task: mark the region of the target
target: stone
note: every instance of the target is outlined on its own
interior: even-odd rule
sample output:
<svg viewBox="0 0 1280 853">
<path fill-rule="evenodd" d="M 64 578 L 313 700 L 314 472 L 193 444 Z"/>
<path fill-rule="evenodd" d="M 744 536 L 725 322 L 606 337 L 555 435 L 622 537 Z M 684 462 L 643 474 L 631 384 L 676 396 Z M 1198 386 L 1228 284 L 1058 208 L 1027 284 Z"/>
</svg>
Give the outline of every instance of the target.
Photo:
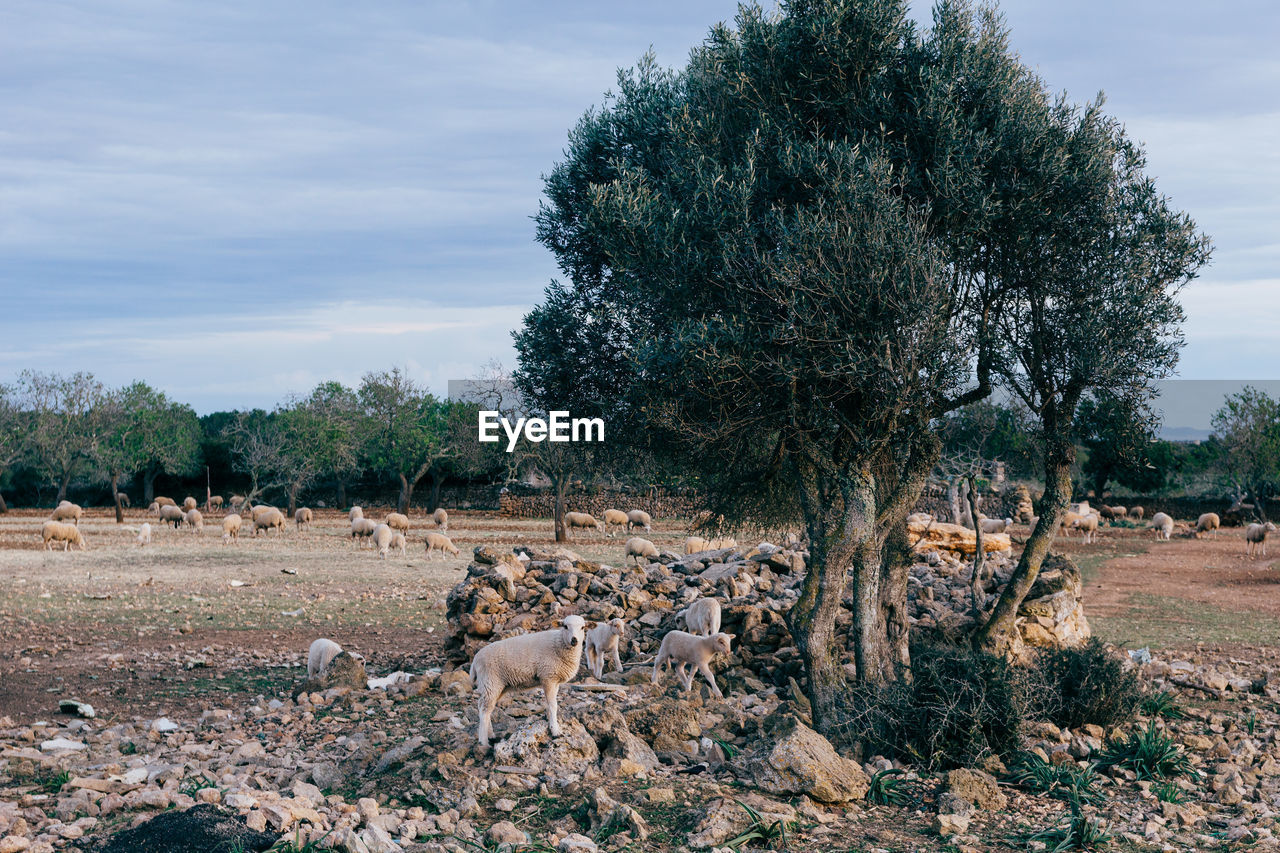
<svg viewBox="0 0 1280 853">
<path fill-rule="evenodd" d="M 528 843 L 528 835 L 517 827 L 510 821 L 504 820 L 494 824 L 485 832 L 484 837 L 485 842 L 490 845 L 507 844 L 518 845 Z"/>
<path fill-rule="evenodd" d="M 703 849 L 723 846 L 724 842 L 745 831 L 752 822 L 742 803 L 758 813 L 762 822 L 769 825 L 779 821 L 789 824 L 797 820 L 798 814 L 795 808 L 787 804 L 771 800 L 753 792 L 735 799 L 719 798 L 706 804 L 702 818 L 685 840 L 691 848 Z"/>
<path fill-rule="evenodd" d="M 576 833 L 571 833 L 561 839 L 556 848 L 557 853 L 596 853 L 599 849 L 596 843 L 591 839 L 583 835 Z"/>
<path fill-rule="evenodd" d="M 997 811 L 1005 809 L 1008 803 L 1008 797 L 1000 790 L 997 780 L 991 775 L 981 770 L 961 768 L 949 771 L 946 778 L 946 790 L 981 809 Z"/>
<path fill-rule="evenodd" d="M 212 850 L 241 849 L 245 851 L 263 851 L 272 846 L 277 839 L 276 835 L 255 831 L 248 827 L 242 818 L 217 806 L 202 804 L 186 810 L 162 813 L 133 828 L 113 835 L 97 853 L 207 853 Z"/>
<path fill-rule="evenodd" d="M 862 799 L 869 789 L 870 780 L 859 764 L 838 754 L 828 740 L 802 723 L 793 715 L 788 714 L 775 726 L 767 743 L 745 762 L 752 784 L 764 791 L 776 794 L 804 794 L 817 801 L 825 803 L 843 803 Z"/>
<path fill-rule="evenodd" d="M 933 820 L 933 827 L 939 836 L 946 838 L 967 833 L 970 822 L 969 815 L 949 813 L 936 815 Z"/>
<path fill-rule="evenodd" d="M 321 693 L 336 688 L 346 688 L 359 691 L 367 689 L 368 677 L 363 661 L 344 650 L 334 657 L 323 674 L 307 680 L 295 690 L 293 695 L 295 699 L 303 693 Z"/>
</svg>

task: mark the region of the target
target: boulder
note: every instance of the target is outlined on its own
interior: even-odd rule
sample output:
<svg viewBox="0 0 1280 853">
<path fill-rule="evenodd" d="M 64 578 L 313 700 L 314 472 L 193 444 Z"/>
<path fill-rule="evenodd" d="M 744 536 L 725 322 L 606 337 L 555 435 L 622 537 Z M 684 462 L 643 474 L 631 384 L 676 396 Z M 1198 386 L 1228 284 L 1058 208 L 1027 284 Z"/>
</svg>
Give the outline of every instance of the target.
<svg viewBox="0 0 1280 853">
<path fill-rule="evenodd" d="M 960 798 L 978 808 L 989 810 L 1003 810 L 1008 804 L 1007 796 L 999 789 L 998 782 L 992 775 L 981 770 L 961 768 L 952 770 L 946 776 L 946 791 Z"/>
<path fill-rule="evenodd" d="M 825 803 L 841 803 L 863 799 L 870 785 L 870 779 L 859 764 L 838 754 L 828 740 L 802 723 L 793 715 L 788 714 L 782 717 L 762 746 L 744 762 L 752 784 L 760 789 L 776 794 L 804 794 L 817 801 Z"/>
</svg>

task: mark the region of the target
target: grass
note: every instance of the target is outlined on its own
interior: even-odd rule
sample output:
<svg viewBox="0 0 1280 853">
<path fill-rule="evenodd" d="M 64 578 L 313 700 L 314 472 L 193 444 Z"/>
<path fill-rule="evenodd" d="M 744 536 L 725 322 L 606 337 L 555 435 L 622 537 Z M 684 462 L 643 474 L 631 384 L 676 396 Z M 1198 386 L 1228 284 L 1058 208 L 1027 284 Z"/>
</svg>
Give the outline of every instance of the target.
<svg viewBox="0 0 1280 853">
<path fill-rule="evenodd" d="M 774 850 L 788 850 L 788 831 L 794 831 L 794 823 L 780 819 L 772 822 L 766 822 L 764 818 L 750 806 L 739 800 L 739 804 L 747 813 L 751 821 L 747 831 L 726 842 L 725 846 L 735 850 L 753 846 L 759 846 Z"/>
<path fill-rule="evenodd" d="M 874 805 L 886 805 L 901 806 L 906 804 L 910 799 L 903 780 L 898 777 L 905 771 L 898 769 L 889 769 L 877 772 L 872 776 L 866 797 L 867 801 Z"/>
<path fill-rule="evenodd" d="M 1083 768 L 1073 763 L 1054 765 L 1034 753 L 1024 753 L 1014 766 L 1009 777 L 1012 782 L 1027 791 L 1069 801 L 1095 803 L 1103 801 L 1102 794 L 1093 787 L 1097 779 L 1094 764 Z"/>
<path fill-rule="evenodd" d="M 1186 644 L 1189 638 L 1212 644 L 1238 643 L 1267 645 L 1274 643 L 1280 624 L 1272 614 L 1235 608 L 1229 609 L 1177 597 L 1138 593 L 1129 597 L 1125 614 L 1118 616 L 1088 616 L 1096 635 L 1125 648 L 1153 647 L 1177 648 Z"/>
<path fill-rule="evenodd" d="M 1151 720 L 1144 728 L 1131 732 L 1124 739 L 1112 742 L 1101 754 L 1099 763 L 1106 767 L 1123 767 L 1133 771 L 1138 780 L 1161 780 L 1188 774 L 1193 770 L 1187 755 L 1171 737 L 1157 728 L 1155 722 Z"/>
<path fill-rule="evenodd" d="M 1160 690 L 1149 694 L 1143 699 L 1139 707 L 1140 712 L 1145 716 L 1152 717 L 1160 717 L 1170 720 L 1176 720 L 1185 718 L 1185 712 L 1174 694 L 1169 691 Z"/>
</svg>

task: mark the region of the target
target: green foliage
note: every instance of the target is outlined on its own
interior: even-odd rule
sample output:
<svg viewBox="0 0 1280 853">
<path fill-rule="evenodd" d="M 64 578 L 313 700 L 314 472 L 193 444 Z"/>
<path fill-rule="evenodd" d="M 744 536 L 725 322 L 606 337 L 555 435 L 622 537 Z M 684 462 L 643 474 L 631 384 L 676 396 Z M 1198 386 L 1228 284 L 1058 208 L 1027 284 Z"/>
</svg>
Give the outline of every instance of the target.
<svg viewBox="0 0 1280 853">
<path fill-rule="evenodd" d="M 1187 798 L 1186 793 L 1180 785 L 1173 781 L 1161 781 L 1153 784 L 1151 789 L 1158 801 L 1176 804 L 1184 802 Z"/>
<path fill-rule="evenodd" d="M 1140 488 L 1145 492 L 1159 491 L 1164 485 L 1164 477 L 1168 474 L 1149 465 L 1148 453 L 1159 425 L 1159 416 L 1151 410 L 1149 400 L 1114 394 L 1109 388 L 1098 388 L 1081 402 L 1076 417 L 1077 438 L 1088 452 L 1082 469 L 1099 499 L 1105 494 L 1108 482 L 1116 478 L 1131 488 Z"/>
<path fill-rule="evenodd" d="M 1041 714 L 1061 727 L 1074 728 L 1090 723 L 1102 726 L 1109 726 L 1130 719 L 1143 699 L 1143 689 L 1134 670 L 1126 667 L 1122 658 L 1108 650 L 1103 642 L 1094 637 L 1082 647 L 1044 650 L 1038 655 L 1034 670 L 1044 688 L 1040 694 Z"/>
<path fill-rule="evenodd" d="M 1212 424 L 1219 448 L 1217 467 L 1222 481 L 1243 497 L 1261 501 L 1280 493 L 1280 402 L 1256 388 L 1246 387 L 1242 392 L 1227 397 L 1223 406 L 1213 417 Z"/>
<path fill-rule="evenodd" d="M 1171 720 L 1184 719 L 1185 713 L 1175 694 L 1169 691 L 1161 690 L 1152 692 L 1143 697 L 1139 707 L 1142 714 L 1149 717 L 1161 717 Z"/>
<path fill-rule="evenodd" d="M 1043 843 L 1048 853 L 1063 853 L 1075 850 L 1093 850 L 1106 845 L 1111 841 L 1112 835 L 1102 818 L 1085 814 L 1083 810 L 1074 804 L 1069 815 L 1058 825 L 1034 834 L 1028 840 Z"/>
<path fill-rule="evenodd" d="M 867 801 L 874 805 L 891 805 L 898 806 L 905 805 L 910 799 L 902 779 L 898 778 L 904 771 L 894 768 L 886 770 L 879 771 L 872 776 L 866 797 Z"/>
<path fill-rule="evenodd" d="M 1131 732 L 1124 738 L 1108 745 L 1099 758 L 1099 765 L 1106 767 L 1122 767 L 1132 770 L 1139 780 L 1159 780 L 1188 774 L 1193 770 L 1189 759 L 1180 746 L 1176 744 L 1171 736 L 1158 729 L 1155 722 L 1151 721 L 1143 728 Z"/>
<path fill-rule="evenodd" d="M 328 845 L 322 843 L 334 830 L 330 830 L 319 838 L 303 843 L 301 832 L 295 832 L 294 838 L 283 837 L 268 849 L 267 853 L 318 853 L 323 850 L 329 849 Z"/>
<path fill-rule="evenodd" d="M 41 788 L 44 792 L 52 794 L 57 793 L 71 780 L 71 773 L 66 770 L 59 770 L 40 777 L 38 781 Z"/>
<path fill-rule="evenodd" d="M 794 824 L 780 819 L 772 822 L 766 822 L 759 813 L 742 801 L 737 801 L 750 817 L 751 824 L 745 832 L 726 842 L 726 846 L 734 850 L 738 850 L 749 847 L 758 846 L 773 850 L 788 850 L 788 831 L 794 829 Z"/>
<path fill-rule="evenodd" d="M 1055 765 L 1035 753 L 1028 752 L 1021 755 L 1009 774 L 1010 781 L 1027 791 L 1069 801 L 1073 800 L 1085 803 L 1097 803 L 1103 801 L 1103 795 L 1093 787 L 1097 779 L 1095 766 L 1091 764 L 1083 768 L 1073 762 Z"/>
</svg>

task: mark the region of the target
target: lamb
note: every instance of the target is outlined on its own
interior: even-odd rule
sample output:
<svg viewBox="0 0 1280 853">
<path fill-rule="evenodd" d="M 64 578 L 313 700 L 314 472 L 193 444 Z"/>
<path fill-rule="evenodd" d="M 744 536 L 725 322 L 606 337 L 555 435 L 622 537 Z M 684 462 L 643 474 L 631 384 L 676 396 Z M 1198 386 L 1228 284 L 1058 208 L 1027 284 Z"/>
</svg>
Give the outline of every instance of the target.
<svg viewBox="0 0 1280 853">
<path fill-rule="evenodd" d="M 52 546 L 53 542 L 63 542 L 63 551 L 69 550 L 72 546 L 76 546 L 85 551 L 87 547 L 76 525 L 58 521 L 50 520 L 43 523 L 41 530 L 41 535 L 45 550 L 53 550 Z"/>
<path fill-rule="evenodd" d="M 394 512 L 387 515 L 385 522 L 391 529 L 407 533 L 409 529 L 409 520 L 406 515 Z"/>
<path fill-rule="evenodd" d="M 302 507 L 296 510 L 294 515 L 296 527 L 300 530 L 304 525 L 311 524 L 313 520 L 313 512 L 310 508 Z"/>
<path fill-rule="evenodd" d="M 237 538 L 242 525 L 243 519 L 239 514 L 232 513 L 224 517 L 222 524 L 223 534 L 222 538 L 224 543 Z"/>
<path fill-rule="evenodd" d="M 182 507 L 184 511 L 189 511 L 198 507 L 198 503 L 194 497 L 188 496 L 184 500 Z"/>
<path fill-rule="evenodd" d="M 333 659 L 344 650 L 335 642 L 326 638 L 321 638 L 316 640 L 310 645 L 308 654 L 307 673 L 308 679 L 313 679 L 324 675 Z"/>
<path fill-rule="evenodd" d="M 459 555 L 459 550 L 453 543 L 449 537 L 441 533 L 427 532 L 425 540 L 426 554 L 430 560 L 434 551 L 438 549 L 443 555 L 448 554 L 455 556 Z"/>
<path fill-rule="evenodd" d="M 597 520 L 591 515 L 587 513 L 573 512 L 567 512 L 564 517 L 564 521 L 567 528 L 571 529 L 580 528 L 584 529 L 589 528 L 594 529 L 603 535 L 604 526 L 603 522 Z"/>
<path fill-rule="evenodd" d="M 1155 532 L 1155 536 L 1157 540 L 1169 540 L 1174 528 L 1174 523 L 1172 518 L 1164 512 L 1158 512 L 1153 515 L 1150 526 Z"/>
<path fill-rule="evenodd" d="M 51 513 L 50 520 L 62 522 L 69 521 L 73 524 L 78 525 L 79 520 L 83 514 L 82 508 L 78 505 L 64 500 Z"/>
<path fill-rule="evenodd" d="M 1129 514 L 1130 518 L 1136 521 L 1140 521 L 1144 518 L 1145 512 L 1145 508 L 1140 505 L 1129 509 Z"/>
<path fill-rule="evenodd" d="M 385 559 L 391 544 L 393 533 L 392 529 L 385 523 L 381 523 L 376 525 L 371 535 L 372 541 L 377 551 L 379 558 Z"/>
<path fill-rule="evenodd" d="M 351 507 L 349 511 L 349 520 L 353 522 L 364 517 L 363 511 L 360 506 L 356 505 Z"/>
<path fill-rule="evenodd" d="M 1092 513 L 1091 514 L 1078 518 L 1073 522 L 1072 527 L 1082 532 L 1082 540 L 1086 543 L 1095 541 L 1099 525 L 1100 515 Z"/>
<path fill-rule="evenodd" d="M 721 620 L 721 607 L 719 601 L 712 597 L 695 599 L 684 612 L 684 621 L 689 633 L 700 636 L 710 636 L 720 632 Z"/>
<path fill-rule="evenodd" d="M 1215 539 L 1221 524 L 1219 515 L 1211 512 L 1202 514 L 1198 519 L 1195 530 L 1196 537 L 1199 538 L 1200 533 L 1205 532 L 1212 533 Z"/>
<path fill-rule="evenodd" d="M 390 547 L 398 549 L 402 557 L 407 556 L 407 542 L 404 534 L 396 531 L 392 536 Z"/>
<path fill-rule="evenodd" d="M 585 634 L 585 649 L 588 669 L 598 681 L 603 677 L 606 656 L 611 656 L 615 671 L 619 672 L 623 671 L 619 653 L 620 640 L 626 635 L 627 625 L 625 619 L 615 618 L 597 625 Z"/>
<path fill-rule="evenodd" d="M 253 530 L 255 538 L 260 530 L 268 530 L 275 529 L 282 534 L 286 523 L 284 514 L 280 510 L 268 507 L 266 512 L 258 513 L 255 506 L 253 514 Z"/>
<path fill-rule="evenodd" d="M 223 497 L 219 495 L 210 495 L 206 501 L 206 511 L 211 513 L 215 511 L 220 511 L 224 503 Z"/>
<path fill-rule="evenodd" d="M 633 537 L 628 539 L 625 546 L 626 550 L 625 558 L 636 557 L 636 562 L 638 566 L 641 557 L 656 560 L 659 556 L 658 550 L 652 542 L 646 539 L 639 537 Z"/>
<path fill-rule="evenodd" d="M 676 663 L 676 671 L 684 690 L 692 688 L 693 671 L 686 672 L 686 666 L 691 666 L 703 675 L 715 696 L 722 699 L 723 695 L 709 667 L 709 663 L 717 653 L 730 654 L 733 634 L 717 633 L 710 636 L 700 637 L 683 631 L 673 630 L 665 635 L 654 663 L 654 668 L 651 681 L 655 684 L 659 683 L 662 669 L 671 662 Z"/>
<path fill-rule="evenodd" d="M 437 508 L 433 513 L 431 517 L 436 526 L 443 531 L 448 531 L 448 513 L 442 508 Z"/>
<path fill-rule="evenodd" d="M 607 528 L 611 528 L 614 526 L 627 526 L 628 520 L 627 514 L 618 509 L 607 509 L 603 514 L 603 521 Z M 612 530 L 609 534 L 612 535 Z"/>
<path fill-rule="evenodd" d="M 627 513 L 627 532 L 630 533 L 633 527 L 642 527 L 646 532 L 651 531 L 651 518 L 649 514 L 641 510 L 633 509 Z"/>
<path fill-rule="evenodd" d="M 980 521 L 983 533 L 1005 533 L 1013 524 L 1012 518 L 996 519 L 984 518 Z"/>
<path fill-rule="evenodd" d="M 144 522 L 139 529 L 136 540 L 136 544 L 140 546 L 145 546 L 151 544 L 151 527 L 149 523 Z"/>
<path fill-rule="evenodd" d="M 549 730 L 553 738 L 562 735 L 556 711 L 559 686 L 573 680 L 580 666 L 585 636 L 585 620 L 579 615 L 568 615 L 562 620 L 560 628 L 510 637 L 490 644 L 480 649 L 473 658 L 469 671 L 478 699 L 479 716 L 478 737 L 481 747 L 488 747 L 493 736 L 492 712 L 503 695 L 516 691 L 541 687 L 545 695 Z"/>
<path fill-rule="evenodd" d="M 161 522 L 166 523 L 172 523 L 176 530 L 185 520 L 185 512 L 175 504 L 170 504 L 159 507 L 159 517 Z"/>
<path fill-rule="evenodd" d="M 705 551 L 711 550 L 711 545 L 710 540 L 696 536 L 691 536 L 686 538 L 684 546 L 684 552 L 686 555 L 698 553 Z"/>
<path fill-rule="evenodd" d="M 1269 521 L 1264 524 L 1250 524 L 1246 531 L 1247 554 L 1253 557 L 1260 548 L 1262 556 L 1266 556 L 1266 540 L 1268 533 L 1276 531 L 1276 525 Z"/>
<path fill-rule="evenodd" d="M 198 509 L 192 508 L 185 513 L 184 518 L 185 523 L 190 527 L 194 529 L 197 533 L 203 529 L 203 517 Z"/>
<path fill-rule="evenodd" d="M 377 526 L 372 520 L 366 519 L 361 516 L 352 520 L 351 527 L 351 536 L 353 540 L 359 539 L 366 539 L 371 536 L 374 530 Z"/>
</svg>

